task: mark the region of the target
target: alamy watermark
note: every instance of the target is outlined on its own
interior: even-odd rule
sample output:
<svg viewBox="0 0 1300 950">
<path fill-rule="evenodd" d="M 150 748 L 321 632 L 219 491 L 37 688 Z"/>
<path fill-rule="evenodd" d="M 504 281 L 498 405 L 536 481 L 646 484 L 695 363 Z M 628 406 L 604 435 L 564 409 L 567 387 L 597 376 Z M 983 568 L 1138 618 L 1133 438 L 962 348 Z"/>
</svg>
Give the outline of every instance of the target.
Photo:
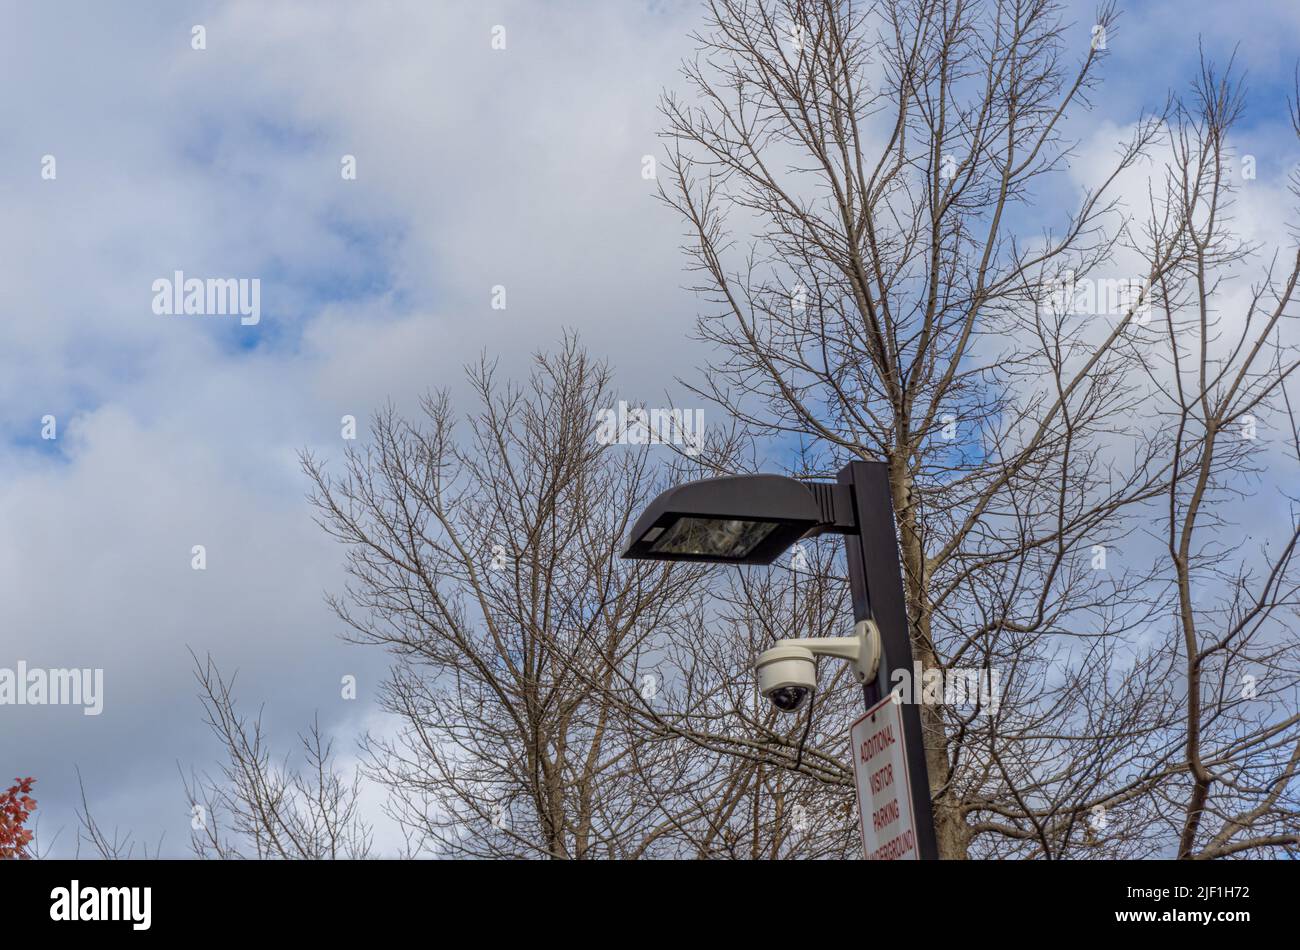
<svg viewBox="0 0 1300 950">
<path fill-rule="evenodd" d="M 89 716 L 100 715 L 103 707 L 103 669 L 55 669 L 29 668 L 26 662 L 19 660 L 15 669 L 0 667 L 0 705 L 78 705 L 83 707 L 83 714 Z"/>
<path fill-rule="evenodd" d="M 597 430 L 594 436 L 600 445 L 628 444 L 633 445 L 650 445 L 668 444 L 680 446 L 686 454 L 693 457 L 699 453 L 703 444 L 703 409 L 685 410 L 674 408 L 658 408 L 649 410 L 620 401 L 616 407 L 596 411 Z"/>
<path fill-rule="evenodd" d="M 893 670 L 890 675 L 890 686 L 894 703 L 914 703 L 928 705 L 945 705 L 955 707 L 979 707 L 985 715 L 994 713 L 1000 708 L 1002 696 L 1000 671 L 992 668 L 951 668 L 946 670 L 935 667 L 924 670 L 920 661 L 914 661 L 912 670 L 901 668 Z"/>
<path fill-rule="evenodd" d="M 1143 279 L 1135 277 L 1110 279 L 1076 278 L 1074 271 L 1069 269 L 1060 278 L 1046 281 L 1041 287 L 1040 302 L 1061 316 L 1074 314 L 1123 316 L 1131 313 L 1139 323 L 1145 323 L 1150 311 L 1150 287 Z"/>
<path fill-rule="evenodd" d="M 260 278 L 186 278 L 182 271 L 175 271 L 172 278 L 158 278 L 151 284 L 154 295 L 152 305 L 153 312 L 158 315 L 239 315 L 241 325 L 249 326 L 260 323 Z"/>
<path fill-rule="evenodd" d="M 68 887 L 56 887 L 51 892 L 50 919 L 54 921 L 117 921 L 130 922 L 133 930 L 142 931 L 151 928 L 151 886 L 109 887 L 82 886 L 78 879 L 73 879 Z"/>
</svg>

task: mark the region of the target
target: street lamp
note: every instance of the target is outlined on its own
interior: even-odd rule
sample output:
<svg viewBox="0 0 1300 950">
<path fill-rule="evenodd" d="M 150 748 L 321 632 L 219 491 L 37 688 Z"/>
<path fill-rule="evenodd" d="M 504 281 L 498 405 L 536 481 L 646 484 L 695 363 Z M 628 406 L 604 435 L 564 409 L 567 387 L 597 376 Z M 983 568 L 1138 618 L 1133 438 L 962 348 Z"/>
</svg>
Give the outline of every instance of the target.
<svg viewBox="0 0 1300 950">
<path fill-rule="evenodd" d="M 807 483 L 779 475 L 763 474 L 714 478 L 691 482 L 666 490 L 654 500 L 634 525 L 623 558 L 718 562 L 742 564 L 770 564 L 797 540 L 829 530 L 849 531 L 853 529 L 852 502 L 846 486 L 822 483 Z"/>
<path fill-rule="evenodd" d="M 907 623 L 892 502 L 885 462 L 851 462 L 838 473 L 836 482 L 807 482 L 772 474 L 732 476 L 694 481 L 666 490 L 651 503 L 632 528 L 623 558 L 770 565 L 797 540 L 825 533 L 844 534 L 855 621 L 855 637 L 783 640 L 759 658 L 760 687 L 781 708 L 791 711 L 800 707 L 815 680 L 815 655 L 835 655 L 853 662 L 869 711 L 888 692 L 895 669 L 911 677 L 913 658 Z M 910 702 L 900 707 L 912 807 L 916 820 L 916 845 L 920 858 L 937 858 L 936 845 L 919 710 Z"/>
</svg>

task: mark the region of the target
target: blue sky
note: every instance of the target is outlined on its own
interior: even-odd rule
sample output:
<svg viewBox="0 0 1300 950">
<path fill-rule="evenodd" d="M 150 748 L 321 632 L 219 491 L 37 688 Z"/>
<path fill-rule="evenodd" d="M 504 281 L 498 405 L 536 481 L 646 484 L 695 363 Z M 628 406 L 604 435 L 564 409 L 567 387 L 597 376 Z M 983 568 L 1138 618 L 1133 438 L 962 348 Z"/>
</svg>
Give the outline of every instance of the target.
<svg viewBox="0 0 1300 950">
<path fill-rule="evenodd" d="M 0 295 L 0 573 L 0 666 L 104 667 L 105 711 L 93 719 L 72 708 L 0 708 L 0 775 L 36 775 L 42 838 L 67 855 L 75 837 L 76 766 L 100 818 L 181 855 L 190 830 L 176 765 L 208 767 L 216 751 L 201 723 L 188 649 L 240 670 L 240 694 L 251 709 L 261 702 L 275 738 L 288 739 L 316 713 L 346 748 L 360 729 L 381 726 L 372 699 L 386 662 L 379 652 L 344 645 L 320 595 L 342 587 L 342 552 L 312 524 L 295 455 L 302 447 L 337 456 L 341 415 L 364 416 L 388 399 L 409 410 L 427 387 L 461 388 L 461 367 L 485 350 L 512 373 L 570 326 L 615 367 L 622 396 L 655 403 L 709 358 L 689 337 L 697 310 L 678 251 L 682 228 L 641 177 L 641 156 L 660 153 L 656 99 L 662 87 L 682 88 L 676 69 L 700 23 L 698 3 L 252 3 L 155 5 L 4 2 L 0 52 L 0 255 L 5 263 Z M 1283 104 L 1300 50 L 1300 7 L 1288 3 L 1136 2 L 1127 5 L 1095 110 L 1071 123 L 1088 154 L 1107 154 L 1115 132 L 1190 78 L 1199 33 L 1218 59 L 1237 45 L 1253 91 L 1241 140 L 1258 153 L 1261 190 L 1298 159 Z M 155 316 L 150 307 L 152 281 L 181 269 L 189 276 L 260 277 L 262 321 Z M 1083 44 L 1093 5 L 1070 4 Z M 358 700 L 339 699 L 340 676 L 358 676 Z M 208 570 L 190 570 L 191 545 L 207 546 Z M 39 439 L 43 415 L 58 417 L 58 441 Z M 507 310 L 490 308 L 492 286 L 507 287 Z M 490 29 L 506 26 L 507 49 L 491 50 Z M 342 156 L 356 156 L 357 180 L 339 175 Z M 193 25 L 206 27 L 206 50 L 191 49 Z M 43 156 L 55 156 L 57 178 L 41 179 Z"/>
</svg>

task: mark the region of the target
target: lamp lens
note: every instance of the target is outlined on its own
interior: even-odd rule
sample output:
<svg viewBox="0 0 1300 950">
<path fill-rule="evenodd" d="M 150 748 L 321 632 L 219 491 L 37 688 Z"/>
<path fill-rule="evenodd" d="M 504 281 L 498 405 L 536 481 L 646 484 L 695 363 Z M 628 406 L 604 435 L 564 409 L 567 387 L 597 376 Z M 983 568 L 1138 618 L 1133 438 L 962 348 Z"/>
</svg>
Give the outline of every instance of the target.
<svg viewBox="0 0 1300 950">
<path fill-rule="evenodd" d="M 684 517 L 673 523 L 651 547 L 652 552 L 663 554 L 706 556 L 725 558 L 743 558 L 777 528 L 777 522 L 711 519 Z"/>
</svg>

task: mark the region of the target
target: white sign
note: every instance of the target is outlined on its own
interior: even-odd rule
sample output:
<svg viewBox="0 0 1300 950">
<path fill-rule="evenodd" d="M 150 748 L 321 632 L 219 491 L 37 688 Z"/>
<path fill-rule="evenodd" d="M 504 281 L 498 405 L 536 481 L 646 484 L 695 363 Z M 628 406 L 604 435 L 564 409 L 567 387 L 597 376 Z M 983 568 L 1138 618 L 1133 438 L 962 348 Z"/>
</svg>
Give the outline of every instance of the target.
<svg viewBox="0 0 1300 950">
<path fill-rule="evenodd" d="M 910 778 L 907 767 L 901 704 L 894 702 L 892 692 L 855 722 L 851 730 L 851 747 L 855 772 L 864 853 L 867 860 L 919 860 L 915 830 Z"/>
</svg>

